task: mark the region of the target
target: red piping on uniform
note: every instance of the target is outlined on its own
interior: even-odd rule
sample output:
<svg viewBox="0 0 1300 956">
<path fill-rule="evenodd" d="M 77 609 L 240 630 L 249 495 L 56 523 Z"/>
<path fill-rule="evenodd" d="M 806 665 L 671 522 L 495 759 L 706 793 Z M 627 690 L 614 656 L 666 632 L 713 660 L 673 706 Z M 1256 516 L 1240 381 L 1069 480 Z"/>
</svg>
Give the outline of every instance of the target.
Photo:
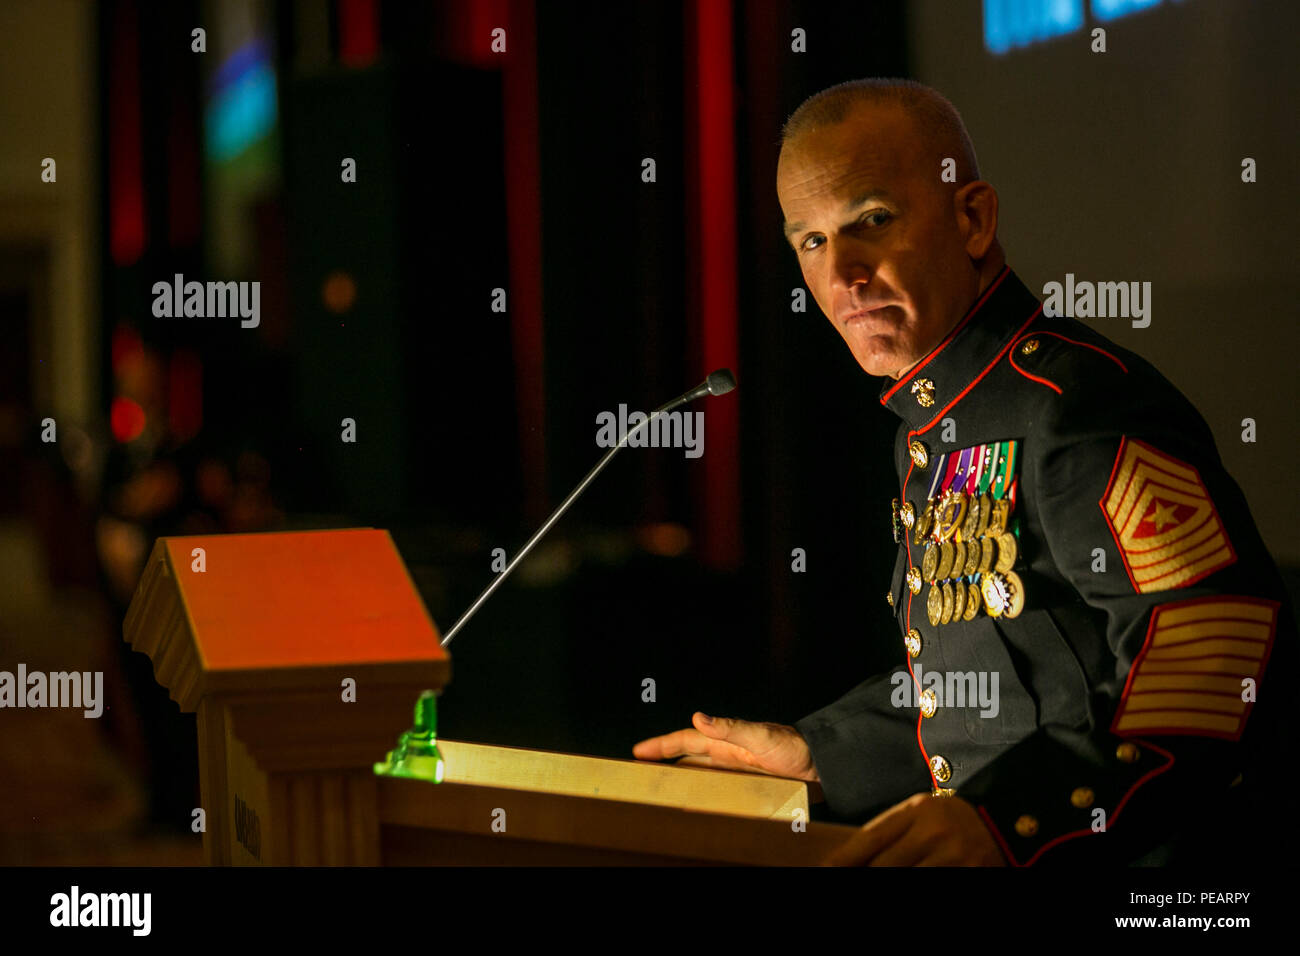
<svg viewBox="0 0 1300 956">
<path fill-rule="evenodd" d="M 1069 840 L 1095 833 L 1091 828 L 1066 833 L 1044 844 L 1024 863 L 1018 862 L 985 807 L 981 805 L 976 808 L 984 819 L 986 825 L 1013 866 L 1030 866 L 1049 849 Z M 1154 777 L 1168 770 L 1174 765 L 1175 759 L 1171 753 L 1143 739 L 1134 738 L 1135 741 L 1167 757 L 1168 761 L 1165 765 L 1154 769 L 1138 779 L 1119 802 L 1110 817 L 1110 827 L 1116 822 L 1128 800 L 1139 787 Z"/>
<path fill-rule="evenodd" d="M 1112 354 L 1098 346 L 1072 339 L 1058 333 L 1046 331 L 1029 332 L 1023 337 L 1052 336 L 1073 344 L 1089 348 L 1102 354 L 1115 361 L 1127 375 L 1128 370 L 1122 361 Z M 1010 363 L 1014 369 L 1027 378 L 1051 388 L 1058 394 L 1063 394 L 1062 389 L 1048 379 L 1029 373 L 1019 366 L 1014 357 L 1014 348 L 1009 359 Z M 1019 344 L 1019 340 L 1014 344 Z"/>
<path fill-rule="evenodd" d="M 1014 348 L 1009 355 L 1009 362 L 1014 369 L 1027 378 L 1044 385 L 1055 391 L 1058 395 L 1063 393 L 1062 389 L 1050 380 L 1027 372 L 1018 365 L 1014 358 Z"/>
<path fill-rule="evenodd" d="M 975 385 L 979 383 L 1000 360 L 1012 343 L 1009 341 L 979 375 L 971 382 L 923 428 L 909 431 L 907 441 L 909 452 L 912 439 L 919 434 L 929 430 L 943 415 L 947 411 L 964 397 Z M 921 717 L 918 716 L 917 734 L 918 744 L 925 758 L 927 769 L 931 776 L 934 786 L 938 788 L 938 782 L 929 766 L 929 758 L 921 736 Z M 907 587 L 908 601 L 905 616 L 905 625 L 910 632 L 910 610 L 913 595 L 911 589 Z M 911 462 L 904 480 L 903 489 L 903 495 L 906 500 L 906 491 L 915 463 Z M 912 566 L 910 556 L 910 541 L 905 534 L 904 541 L 909 570 Z M 1042 309 L 1041 302 L 1037 309 L 1021 327 L 1021 330 L 1035 319 Z M 999 277 L 987 292 L 991 293 L 1003 276 Z M 977 310 L 983 300 L 975 306 Z M 909 660 L 909 672 L 911 672 L 911 666 Z M 974 309 L 967 317 L 974 314 Z"/>
<path fill-rule="evenodd" d="M 933 787 L 937 789 L 938 783 L 930 767 L 928 753 L 923 742 L 921 732 L 922 715 L 918 714 L 916 731 L 919 749 L 921 750 L 927 771 L 931 778 Z M 906 571 L 904 589 L 907 595 L 907 605 L 905 609 L 905 626 L 910 634 L 910 612 L 913 595 L 911 588 L 906 585 Z M 906 528 L 903 536 L 908 570 L 912 567 L 910 555 L 910 528 Z M 909 652 L 907 662 L 908 672 L 911 677 L 915 688 L 921 688 L 912 667 L 911 656 Z M 906 501 L 906 489 L 914 467 L 914 462 L 909 462 L 908 470 L 903 484 L 903 496 Z M 910 453 L 910 435 L 909 437 L 909 455 Z"/>
<path fill-rule="evenodd" d="M 905 377 L 901 378 L 880 400 L 882 406 L 905 384 L 940 353 L 979 310 L 993 292 L 1001 283 L 1009 272 L 1009 266 L 1004 265 L 1003 269 L 959 323 L 949 332 L 935 349 L 917 365 L 912 368 Z"/>
<path fill-rule="evenodd" d="M 913 435 L 923 433 L 931 428 L 942 419 L 946 412 L 963 399 L 998 363 L 1011 347 L 1012 342 L 1008 341 L 984 370 L 974 379 L 955 397 L 936 414 L 926 425 L 911 433 Z M 1017 334 L 1034 321 L 1041 311 L 1042 307 L 1041 302 L 1035 311 L 1017 331 Z"/>
<path fill-rule="evenodd" d="M 1056 337 L 1070 343 L 1092 349 L 1106 356 L 1118 364 L 1127 375 L 1128 369 L 1120 359 L 1109 352 L 1095 345 L 1080 341 L 1071 339 L 1059 333 L 1048 331 L 1037 331 L 1032 335 L 1039 336 L 1046 335 Z"/>
</svg>

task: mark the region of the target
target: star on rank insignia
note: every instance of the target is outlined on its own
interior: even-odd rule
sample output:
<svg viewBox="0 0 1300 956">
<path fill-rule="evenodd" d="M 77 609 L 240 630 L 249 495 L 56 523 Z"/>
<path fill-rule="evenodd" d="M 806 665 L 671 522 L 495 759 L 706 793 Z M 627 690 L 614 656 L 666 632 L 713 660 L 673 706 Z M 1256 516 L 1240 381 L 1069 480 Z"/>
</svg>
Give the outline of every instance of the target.
<svg viewBox="0 0 1300 956">
<path fill-rule="evenodd" d="M 1138 594 L 1186 587 L 1236 560 L 1236 555 L 1197 470 L 1141 441 L 1125 437 L 1121 443 L 1109 483 L 1100 503 L 1117 544 L 1129 576 Z"/>
</svg>

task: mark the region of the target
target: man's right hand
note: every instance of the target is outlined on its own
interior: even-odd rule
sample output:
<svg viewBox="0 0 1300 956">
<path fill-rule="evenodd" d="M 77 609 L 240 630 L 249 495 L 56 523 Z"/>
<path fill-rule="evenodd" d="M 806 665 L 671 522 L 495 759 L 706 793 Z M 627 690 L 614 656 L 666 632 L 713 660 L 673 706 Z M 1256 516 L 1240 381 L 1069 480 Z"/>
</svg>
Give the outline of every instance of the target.
<svg viewBox="0 0 1300 956">
<path fill-rule="evenodd" d="M 808 781 L 820 781 L 808 744 L 794 727 L 770 723 L 757 723 L 727 718 L 714 718 L 697 711 L 693 716 L 694 727 L 641 741 L 633 747 L 634 757 L 646 760 L 660 760 L 683 756 L 678 763 L 762 773 Z"/>
</svg>

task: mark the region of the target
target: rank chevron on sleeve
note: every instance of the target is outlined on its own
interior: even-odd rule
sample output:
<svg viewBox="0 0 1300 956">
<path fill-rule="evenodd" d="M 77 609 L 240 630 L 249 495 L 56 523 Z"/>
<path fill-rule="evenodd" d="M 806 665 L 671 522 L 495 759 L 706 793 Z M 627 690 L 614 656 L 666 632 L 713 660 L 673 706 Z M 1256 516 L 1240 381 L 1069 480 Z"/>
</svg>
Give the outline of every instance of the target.
<svg viewBox="0 0 1300 956">
<path fill-rule="evenodd" d="M 1196 469 L 1139 440 L 1123 437 L 1109 483 L 1100 503 L 1136 592 L 1145 593 L 1187 587 L 1237 559 L 1218 514 Z"/>
</svg>

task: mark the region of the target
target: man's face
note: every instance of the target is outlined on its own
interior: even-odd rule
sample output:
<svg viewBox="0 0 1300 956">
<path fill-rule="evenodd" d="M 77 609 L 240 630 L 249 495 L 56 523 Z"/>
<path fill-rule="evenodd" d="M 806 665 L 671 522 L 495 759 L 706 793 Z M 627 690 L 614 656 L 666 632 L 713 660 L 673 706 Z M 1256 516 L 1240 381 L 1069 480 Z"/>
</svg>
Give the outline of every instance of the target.
<svg viewBox="0 0 1300 956">
<path fill-rule="evenodd" d="M 979 292 L 979 274 L 966 248 L 954 208 L 954 184 L 941 182 L 939 163 L 926 155 L 912 121 L 897 105 L 859 105 L 842 124 L 808 132 L 784 147 L 778 164 L 777 187 L 789 241 L 795 250 L 807 287 L 868 374 L 898 378 L 927 354 L 960 319 Z"/>
</svg>

